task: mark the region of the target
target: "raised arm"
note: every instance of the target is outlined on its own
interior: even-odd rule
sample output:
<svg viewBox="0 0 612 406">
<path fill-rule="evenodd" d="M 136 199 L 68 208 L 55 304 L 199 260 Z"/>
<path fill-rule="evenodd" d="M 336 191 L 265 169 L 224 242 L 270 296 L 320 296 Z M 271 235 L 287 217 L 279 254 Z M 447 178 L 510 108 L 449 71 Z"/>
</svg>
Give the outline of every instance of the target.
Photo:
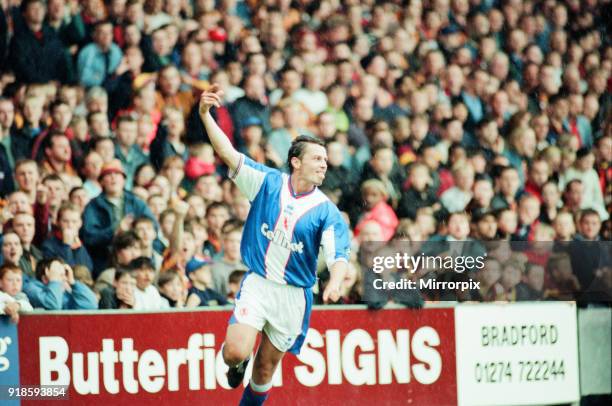
<svg viewBox="0 0 612 406">
<path fill-rule="evenodd" d="M 213 106 L 219 107 L 221 104 L 221 97 L 223 93 L 218 84 L 213 84 L 208 90 L 203 92 L 200 98 L 199 109 L 200 117 L 207 132 L 208 136 L 215 151 L 233 173 L 238 166 L 240 159 L 240 154 L 233 146 L 227 137 L 214 120 L 210 113 L 210 108 Z"/>
</svg>

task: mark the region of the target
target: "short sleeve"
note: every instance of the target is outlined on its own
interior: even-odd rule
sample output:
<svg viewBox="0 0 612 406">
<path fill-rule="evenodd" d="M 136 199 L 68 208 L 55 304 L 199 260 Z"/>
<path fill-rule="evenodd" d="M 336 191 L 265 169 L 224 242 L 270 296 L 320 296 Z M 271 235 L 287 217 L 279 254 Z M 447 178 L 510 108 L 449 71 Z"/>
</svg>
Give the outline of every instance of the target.
<svg viewBox="0 0 612 406">
<path fill-rule="evenodd" d="M 350 243 L 348 227 L 337 208 L 334 206 L 328 213 L 327 217 L 325 219 L 321 242 L 327 266 L 329 269 L 336 262 L 341 261 L 348 262 L 350 255 Z"/>
<path fill-rule="evenodd" d="M 229 174 L 230 179 L 235 182 L 235 183 L 243 194 L 251 201 L 253 201 L 261 188 L 268 173 L 274 172 L 275 170 L 264 165 L 257 163 L 243 154 L 241 154 L 239 162 L 235 170 Z"/>
</svg>

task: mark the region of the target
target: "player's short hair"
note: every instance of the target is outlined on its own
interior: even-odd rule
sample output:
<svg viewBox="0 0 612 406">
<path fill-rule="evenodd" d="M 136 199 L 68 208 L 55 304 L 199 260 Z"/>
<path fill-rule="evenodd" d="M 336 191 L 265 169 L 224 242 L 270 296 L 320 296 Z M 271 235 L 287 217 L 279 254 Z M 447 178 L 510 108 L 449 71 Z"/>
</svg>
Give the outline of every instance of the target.
<svg viewBox="0 0 612 406">
<path fill-rule="evenodd" d="M 325 143 L 320 139 L 307 135 L 300 135 L 293 141 L 289 150 L 288 155 L 287 163 L 290 173 L 294 171 L 291 163 L 292 157 L 302 158 L 307 144 L 316 144 L 325 147 Z"/>
</svg>

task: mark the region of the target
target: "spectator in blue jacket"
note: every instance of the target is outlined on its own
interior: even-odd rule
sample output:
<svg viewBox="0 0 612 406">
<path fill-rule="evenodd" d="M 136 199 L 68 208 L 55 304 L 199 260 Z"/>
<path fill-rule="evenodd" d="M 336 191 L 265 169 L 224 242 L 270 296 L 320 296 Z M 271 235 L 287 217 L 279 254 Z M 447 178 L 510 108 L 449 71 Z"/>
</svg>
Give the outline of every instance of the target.
<svg viewBox="0 0 612 406">
<path fill-rule="evenodd" d="M 83 226 L 81 230 L 81 238 L 93 259 L 93 271 L 92 275 L 95 279 L 100 271 L 109 267 L 109 248 L 116 230 L 125 231 L 131 230 L 134 219 L 144 216 L 153 220 L 157 229 L 157 224 L 149 207 L 140 199 L 130 192 L 124 190 L 126 179 L 126 174 L 119 160 L 115 159 L 103 166 L 100 175 L 99 180 L 103 190 L 101 194 L 95 198 L 87 205 L 83 214 Z"/>
<path fill-rule="evenodd" d="M 95 26 L 93 36 L 94 42 L 85 46 L 79 53 L 77 61 L 77 70 L 80 83 L 86 87 L 101 86 L 107 78 L 113 75 L 119 66 L 123 56 L 121 50 L 117 45 L 113 43 L 113 24 L 109 21 L 99 21 Z"/>
<path fill-rule="evenodd" d="M 29 278 L 25 281 L 23 289 L 30 301 L 33 307 L 43 308 L 47 310 L 89 310 L 98 308 L 97 298 L 93 292 L 86 285 L 74 279 L 74 274 L 72 268 L 61 259 L 55 256 L 54 258 L 44 259 L 38 263 L 36 270 L 36 279 Z"/>
<path fill-rule="evenodd" d="M 50 237 L 46 239 L 42 245 L 43 254 L 45 258 L 56 257 L 62 258 L 66 263 L 72 267 L 79 265 L 87 267 L 91 273 L 93 266 L 92 259 L 84 246 L 83 246 L 79 237 L 79 231 L 82 225 L 82 221 L 79 209 L 74 205 L 70 203 L 66 203 L 59 208 L 57 222 L 59 227 Z"/>
</svg>

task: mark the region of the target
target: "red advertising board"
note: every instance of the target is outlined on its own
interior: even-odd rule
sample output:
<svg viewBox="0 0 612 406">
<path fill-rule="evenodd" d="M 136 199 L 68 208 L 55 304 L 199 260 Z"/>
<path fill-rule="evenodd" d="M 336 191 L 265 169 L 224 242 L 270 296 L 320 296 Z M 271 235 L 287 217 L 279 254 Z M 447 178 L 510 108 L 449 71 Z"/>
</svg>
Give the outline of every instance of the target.
<svg viewBox="0 0 612 406">
<path fill-rule="evenodd" d="M 225 367 L 219 353 L 230 312 L 197 311 L 148 314 L 38 315 L 24 316 L 19 326 L 20 385 L 66 385 L 70 387 L 68 405 L 136 405 L 157 403 L 161 405 L 237 405 L 242 389 L 226 390 Z M 356 405 L 367 404 L 386 405 L 457 405 L 455 349 L 454 308 L 441 309 L 368 311 L 364 310 L 313 310 L 310 331 L 300 356 L 287 355 L 275 377 L 275 386 L 267 405 Z M 35 404 L 41 401 L 22 401 L 24 405 Z"/>
</svg>

